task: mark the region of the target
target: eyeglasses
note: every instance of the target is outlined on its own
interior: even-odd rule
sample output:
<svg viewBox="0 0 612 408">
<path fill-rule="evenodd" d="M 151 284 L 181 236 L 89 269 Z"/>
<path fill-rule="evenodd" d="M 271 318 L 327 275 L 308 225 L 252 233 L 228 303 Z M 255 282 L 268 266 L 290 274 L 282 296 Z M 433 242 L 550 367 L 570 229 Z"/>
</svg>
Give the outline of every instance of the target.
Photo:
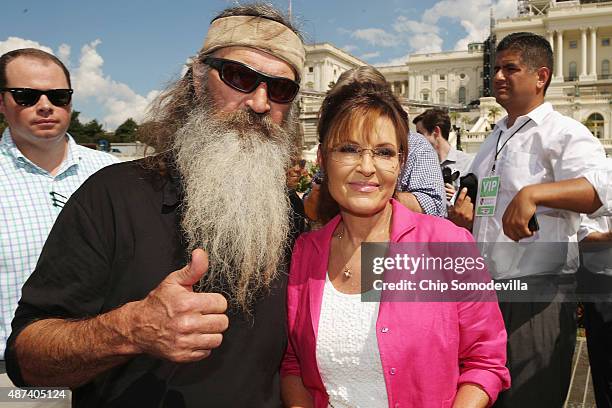
<svg viewBox="0 0 612 408">
<path fill-rule="evenodd" d="M 73 91 L 72 89 L 53 89 L 44 91 L 30 88 L 1 88 L 0 92 L 10 92 L 15 102 L 19 105 L 26 107 L 34 106 L 39 100 L 42 95 L 46 95 L 50 102 L 54 105 L 60 107 L 64 107 L 70 104 Z"/>
<path fill-rule="evenodd" d="M 221 79 L 224 83 L 232 88 L 245 93 L 251 93 L 258 87 L 261 82 L 265 82 L 267 86 L 267 94 L 269 99 L 274 102 L 284 104 L 291 102 L 296 96 L 299 90 L 299 83 L 284 77 L 273 76 L 262 73 L 240 62 L 220 58 L 206 57 L 201 61 L 210 66 L 218 71 Z"/>
<path fill-rule="evenodd" d="M 397 168 L 401 154 L 396 151 L 393 147 L 387 147 L 387 146 L 372 148 L 364 148 L 359 145 L 350 143 L 347 143 L 331 149 L 331 159 L 345 165 L 355 165 L 361 162 L 363 155 L 366 151 L 370 152 L 372 158 L 375 166 L 382 170 L 389 171 L 393 171 Z"/>
</svg>

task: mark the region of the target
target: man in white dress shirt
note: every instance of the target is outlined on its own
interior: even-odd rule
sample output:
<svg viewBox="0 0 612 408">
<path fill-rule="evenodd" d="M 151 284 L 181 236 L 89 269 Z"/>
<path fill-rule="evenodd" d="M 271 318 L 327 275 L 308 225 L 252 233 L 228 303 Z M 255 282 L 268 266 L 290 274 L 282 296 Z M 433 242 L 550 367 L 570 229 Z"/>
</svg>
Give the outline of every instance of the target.
<svg viewBox="0 0 612 408">
<path fill-rule="evenodd" d="M 472 205 L 463 190 L 451 212 L 451 220 L 472 229 L 475 239 L 480 242 L 493 278 L 499 280 L 518 278 L 533 288 L 547 288 L 549 297 L 545 303 L 530 297 L 530 301 L 500 303 L 508 334 L 508 365 L 512 378 L 511 389 L 501 394 L 495 407 L 562 407 L 569 385 L 575 338 L 574 303 L 560 303 L 556 285 L 563 285 L 571 268 L 567 265 L 569 242 L 577 232 L 581 213 L 592 213 L 601 206 L 596 190 L 584 177 L 592 168 L 599 168 L 605 157 L 603 147 L 582 124 L 553 110 L 552 105 L 543 101 L 553 70 L 553 55 L 550 45 L 543 37 L 530 33 L 514 33 L 504 38 L 497 47 L 493 86 L 497 102 L 507 110 L 508 116 L 501 119 L 481 147 L 471 168 L 480 181 L 477 202 Z M 539 223 L 538 227 L 528 227 L 534 213 Z"/>
<path fill-rule="evenodd" d="M 602 205 L 596 212 L 590 215 L 590 217 L 608 216 L 612 216 L 612 159 L 608 159 L 602 167 L 598 169 L 589 171 L 585 176 L 589 183 L 593 185 L 597 192 Z"/>
</svg>

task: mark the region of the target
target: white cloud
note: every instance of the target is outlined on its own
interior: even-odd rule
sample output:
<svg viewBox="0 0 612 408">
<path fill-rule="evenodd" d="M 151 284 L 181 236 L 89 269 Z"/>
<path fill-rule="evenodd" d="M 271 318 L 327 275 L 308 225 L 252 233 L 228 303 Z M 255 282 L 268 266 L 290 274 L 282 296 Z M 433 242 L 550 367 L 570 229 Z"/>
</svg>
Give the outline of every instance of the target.
<svg viewBox="0 0 612 408">
<path fill-rule="evenodd" d="M 145 96 L 140 95 L 133 91 L 127 84 L 115 81 L 109 76 L 105 76 L 103 69 L 104 60 L 96 49 L 101 43 L 100 38 L 82 47 L 79 65 L 74 74 L 75 91 L 75 97 L 77 101 L 81 98 L 85 99 L 92 98 L 102 105 L 105 114 L 101 121 L 112 130 L 128 118 L 132 118 L 138 122 L 143 119 L 146 108 L 159 93 L 155 90 L 150 92 Z"/>
<path fill-rule="evenodd" d="M 58 51 L 57 56 L 69 69 L 71 65 L 70 62 L 71 47 L 67 44 L 62 43 L 58 48 Z"/>
<path fill-rule="evenodd" d="M 439 33 L 439 29 L 438 25 L 422 21 L 411 20 L 403 16 L 398 16 L 393 26 L 394 30 L 402 35 L 406 44 L 408 44 L 413 53 L 432 53 L 442 51 L 443 40 Z M 391 62 L 404 62 L 407 56 L 400 59 L 395 59 Z"/>
<path fill-rule="evenodd" d="M 516 0 L 498 0 L 498 1 L 493 8 L 495 18 L 509 18 L 517 16 L 517 5 Z"/>
<path fill-rule="evenodd" d="M 350 53 L 360 48 L 355 45 L 352 45 L 348 44 L 350 45 L 346 45 L 343 47 L 340 48 L 345 51 Z"/>
<path fill-rule="evenodd" d="M 438 33 L 439 31 L 437 25 L 428 24 L 428 23 L 411 20 L 403 16 L 399 16 L 393 25 L 394 30 L 398 32 L 407 32 L 412 33 L 416 32 L 421 33 Z"/>
<path fill-rule="evenodd" d="M 83 112 L 80 117 L 84 121 L 93 116 L 109 130 L 113 130 L 127 119 L 131 117 L 138 122 L 143 119 L 147 106 L 160 92 L 154 89 L 144 96 L 133 91 L 127 84 L 116 81 L 104 73 L 103 68 L 104 60 L 96 48 L 102 43 L 99 38 L 81 47 L 78 65 L 71 70 L 72 81 L 75 92 L 74 98 L 77 109 L 80 103 L 89 105 L 93 102 L 99 107 L 97 116 L 91 112 Z M 10 36 L 6 41 L 0 41 L 0 55 L 11 50 L 27 47 L 38 48 L 50 53 L 55 54 L 52 49 L 35 41 Z M 62 44 L 58 47 L 57 56 L 70 67 L 71 46 L 67 44 Z"/>
<path fill-rule="evenodd" d="M 482 42 L 489 36 L 490 11 L 492 7 L 496 18 L 514 17 L 516 13 L 516 0 L 441 0 L 425 11 L 420 20 L 410 19 L 404 15 L 399 15 L 391 25 L 392 31 L 386 31 L 381 29 L 369 28 L 354 31 L 351 36 L 365 41 L 371 45 L 389 47 L 394 47 L 404 52 L 409 51 L 409 54 L 376 65 L 397 65 L 405 63 L 411 53 L 433 53 L 442 51 L 444 40 L 440 29 L 449 24 L 456 23 L 460 24 L 466 34 L 456 41 L 453 48 L 457 50 L 466 50 L 469 42 Z"/>
<path fill-rule="evenodd" d="M 0 55 L 13 50 L 24 48 L 34 48 L 42 50 L 49 53 L 54 54 L 52 49 L 37 42 L 16 37 L 9 37 L 4 41 L 0 41 Z"/>
<path fill-rule="evenodd" d="M 423 22 L 433 25 L 439 25 L 441 19 L 446 18 L 460 23 L 466 32 L 465 36 L 457 41 L 454 48 L 457 50 L 465 50 L 469 42 L 482 42 L 489 36 L 490 16 L 490 9 L 493 8 L 494 15 L 499 18 L 512 17 L 516 15 L 516 0 L 500 0 L 496 1 L 486 0 L 441 0 L 432 7 L 424 12 L 422 19 Z"/>
<path fill-rule="evenodd" d="M 369 52 L 371 53 L 366 53 L 360 56 L 359 58 L 365 60 L 378 57 L 379 55 L 380 57 L 380 52 Z"/>
<path fill-rule="evenodd" d="M 181 68 L 180 77 L 183 77 L 187 72 L 189 68 L 189 66 L 193 63 L 193 59 L 192 57 L 188 57 L 185 62 L 182 66 Z"/>
<path fill-rule="evenodd" d="M 365 29 L 360 29 L 352 32 L 351 37 L 359 39 L 364 40 L 370 44 L 375 46 L 388 47 L 393 47 L 399 44 L 399 39 L 396 35 L 388 33 L 384 30 L 376 28 L 369 28 Z"/>
<path fill-rule="evenodd" d="M 396 58 L 391 59 L 387 61 L 373 64 L 376 66 L 394 66 L 405 65 L 407 61 L 408 62 L 410 54 L 406 54 L 406 55 Z"/>
</svg>

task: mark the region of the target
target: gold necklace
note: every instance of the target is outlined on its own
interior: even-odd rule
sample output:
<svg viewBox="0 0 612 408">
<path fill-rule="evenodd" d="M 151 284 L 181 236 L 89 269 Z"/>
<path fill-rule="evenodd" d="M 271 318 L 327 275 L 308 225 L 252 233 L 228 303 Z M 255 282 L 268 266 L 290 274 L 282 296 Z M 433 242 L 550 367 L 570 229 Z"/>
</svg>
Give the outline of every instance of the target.
<svg viewBox="0 0 612 408">
<path fill-rule="evenodd" d="M 342 226 L 342 230 L 337 233 L 336 236 L 340 242 L 340 252 L 342 255 L 343 261 L 345 261 L 345 264 L 342 270 L 342 273 L 345 279 L 350 279 L 353 275 L 353 274 L 349 266 L 350 259 L 347 261 L 345 256 L 342 250 L 342 239 L 344 235 L 344 223 Z"/>
<path fill-rule="evenodd" d="M 349 263 L 352 257 L 352 256 L 347 260 L 341 248 L 340 249 L 342 257 L 345 262 L 344 266 L 342 270 L 342 273 L 345 279 L 349 279 L 353 276 L 353 272 L 349 266 Z M 344 236 L 345 229 L 344 228 L 344 224 L 342 221 L 342 229 L 336 233 L 335 237 L 340 241 L 340 246 L 342 246 L 342 239 Z M 392 212 L 389 210 L 389 214 L 386 225 L 390 224 Z"/>
</svg>

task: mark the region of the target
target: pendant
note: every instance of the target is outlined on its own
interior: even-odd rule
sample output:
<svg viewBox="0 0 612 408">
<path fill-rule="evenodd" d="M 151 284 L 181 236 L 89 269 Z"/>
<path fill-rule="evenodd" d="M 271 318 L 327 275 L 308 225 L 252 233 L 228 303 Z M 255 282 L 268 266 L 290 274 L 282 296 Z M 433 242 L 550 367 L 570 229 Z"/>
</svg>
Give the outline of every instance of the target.
<svg viewBox="0 0 612 408">
<path fill-rule="evenodd" d="M 343 271 L 343 274 L 346 279 L 347 279 L 352 277 L 352 272 L 349 267 L 345 267 Z"/>
</svg>

